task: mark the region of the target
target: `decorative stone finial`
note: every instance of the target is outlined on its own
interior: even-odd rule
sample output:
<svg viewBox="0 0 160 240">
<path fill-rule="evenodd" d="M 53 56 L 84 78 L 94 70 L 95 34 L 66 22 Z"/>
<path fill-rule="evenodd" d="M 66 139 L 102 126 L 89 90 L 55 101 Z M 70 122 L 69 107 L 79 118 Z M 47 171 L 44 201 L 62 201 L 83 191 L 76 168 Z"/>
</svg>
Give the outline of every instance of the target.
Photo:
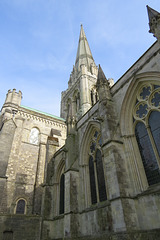
<svg viewBox="0 0 160 240">
<path fill-rule="evenodd" d="M 101 101 L 107 99 L 111 99 L 111 96 L 109 84 L 107 79 L 100 65 L 99 64 L 98 74 L 96 86 L 98 93 L 100 102 Z"/>
<path fill-rule="evenodd" d="M 153 33 L 154 37 L 156 37 L 159 42 L 160 42 L 160 13 L 151 8 L 147 5 L 148 16 L 149 20 L 149 24 L 150 28 L 149 32 L 152 33 Z"/>
</svg>

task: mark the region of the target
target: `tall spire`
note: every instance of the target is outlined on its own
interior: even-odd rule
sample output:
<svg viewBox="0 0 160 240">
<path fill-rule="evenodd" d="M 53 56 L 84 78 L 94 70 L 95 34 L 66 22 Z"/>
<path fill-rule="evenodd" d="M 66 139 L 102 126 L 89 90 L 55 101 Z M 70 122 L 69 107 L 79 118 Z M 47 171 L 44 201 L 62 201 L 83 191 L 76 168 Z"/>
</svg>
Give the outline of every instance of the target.
<svg viewBox="0 0 160 240">
<path fill-rule="evenodd" d="M 85 64 L 89 72 L 90 70 L 91 64 L 95 66 L 95 63 L 89 46 L 84 30 L 82 24 L 81 27 L 79 39 L 79 43 L 78 46 L 76 59 L 75 66 L 78 71 L 80 70 L 80 66 L 83 64 Z"/>
</svg>

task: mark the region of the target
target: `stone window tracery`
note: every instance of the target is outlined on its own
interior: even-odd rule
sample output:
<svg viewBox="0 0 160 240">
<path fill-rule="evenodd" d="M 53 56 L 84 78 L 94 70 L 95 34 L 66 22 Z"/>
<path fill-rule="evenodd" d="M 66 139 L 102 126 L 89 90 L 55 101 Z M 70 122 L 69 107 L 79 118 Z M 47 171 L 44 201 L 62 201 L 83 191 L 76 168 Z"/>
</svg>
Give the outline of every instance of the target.
<svg viewBox="0 0 160 240">
<path fill-rule="evenodd" d="M 146 84 L 141 87 L 137 94 L 137 98 L 136 103 L 134 107 L 133 114 L 133 121 L 135 128 L 135 134 L 140 153 L 145 172 L 149 186 L 160 182 L 160 125 L 160 86 L 151 84 Z"/>
<path fill-rule="evenodd" d="M 107 200 L 106 188 L 105 183 L 104 172 L 102 159 L 101 146 L 101 138 L 100 133 L 96 130 L 95 130 L 91 138 L 89 149 L 89 173 L 90 185 L 91 199 L 91 203 L 93 204 Z"/>
</svg>

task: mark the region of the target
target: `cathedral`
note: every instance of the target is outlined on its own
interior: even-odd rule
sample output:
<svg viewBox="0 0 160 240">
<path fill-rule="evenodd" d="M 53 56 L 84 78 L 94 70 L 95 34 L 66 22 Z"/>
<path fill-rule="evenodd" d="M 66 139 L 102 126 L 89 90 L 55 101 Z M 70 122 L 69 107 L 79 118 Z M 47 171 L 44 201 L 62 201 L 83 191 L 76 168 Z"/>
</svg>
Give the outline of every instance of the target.
<svg viewBox="0 0 160 240">
<path fill-rule="evenodd" d="M 96 65 L 91 52 L 83 27 L 81 27 L 76 58 L 68 83 L 68 89 L 62 92 L 61 101 L 61 117 L 56 116 L 21 105 L 22 91 L 9 90 L 1 110 L 0 121 L 0 240 L 82 240 L 156 240 L 160 239 L 160 13 L 147 6 L 149 21 L 149 32 L 153 34 L 156 39 L 155 43 L 129 68 L 118 81 L 114 83 L 113 79 L 107 79 L 101 67 Z"/>
</svg>

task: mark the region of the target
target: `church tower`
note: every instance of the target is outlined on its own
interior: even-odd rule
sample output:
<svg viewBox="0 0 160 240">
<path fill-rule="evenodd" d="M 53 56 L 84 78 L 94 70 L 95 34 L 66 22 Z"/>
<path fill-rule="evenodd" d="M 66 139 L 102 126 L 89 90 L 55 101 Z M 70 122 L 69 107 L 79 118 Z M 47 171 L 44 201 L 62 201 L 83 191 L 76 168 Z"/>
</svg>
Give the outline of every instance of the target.
<svg viewBox="0 0 160 240">
<path fill-rule="evenodd" d="M 73 118 L 77 120 L 82 116 L 95 104 L 98 99 L 98 96 L 96 90 L 96 86 L 97 76 L 98 70 L 93 58 L 87 39 L 82 24 L 81 27 L 78 46 L 75 64 L 72 71 L 70 75 L 70 78 L 68 82 L 68 88 L 66 91 L 62 92 L 61 101 L 61 117 L 67 120 L 68 119 Z"/>
</svg>

